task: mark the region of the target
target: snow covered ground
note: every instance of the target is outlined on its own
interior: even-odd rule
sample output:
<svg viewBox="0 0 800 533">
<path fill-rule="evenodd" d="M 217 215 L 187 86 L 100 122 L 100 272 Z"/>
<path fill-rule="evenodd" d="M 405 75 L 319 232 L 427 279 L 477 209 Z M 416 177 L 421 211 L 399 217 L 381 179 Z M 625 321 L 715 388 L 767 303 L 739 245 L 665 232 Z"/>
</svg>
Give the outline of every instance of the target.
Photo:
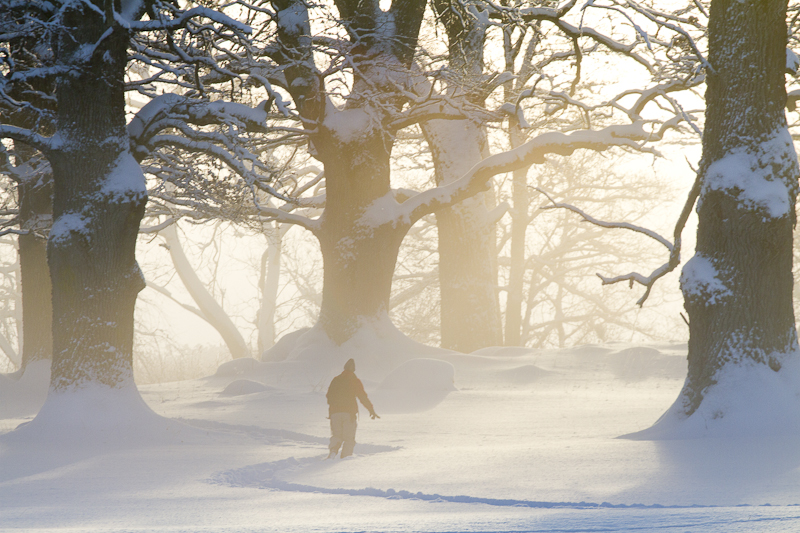
<svg viewBox="0 0 800 533">
<path fill-rule="evenodd" d="M 328 377 L 309 373 L 298 361 L 266 363 L 238 360 L 223 366 L 216 377 L 140 387 L 143 399 L 161 418 L 142 408 L 130 394 L 119 398 L 84 395 L 59 408 L 49 407 L 38 419 L 14 431 L 19 424 L 30 421 L 43 400 L 47 371 L 35 368 L 20 382 L 0 376 L 0 531 L 162 531 L 166 532 L 491 531 L 800 531 L 800 436 L 782 435 L 652 441 L 616 438 L 649 427 L 675 400 L 685 375 L 685 345 L 608 346 L 542 352 L 518 349 L 487 349 L 471 355 L 439 353 L 434 360 L 413 361 L 385 379 L 366 365 L 360 373 L 381 420 L 360 419 L 355 457 L 325 461 L 328 432 L 324 394 Z"/>
</svg>

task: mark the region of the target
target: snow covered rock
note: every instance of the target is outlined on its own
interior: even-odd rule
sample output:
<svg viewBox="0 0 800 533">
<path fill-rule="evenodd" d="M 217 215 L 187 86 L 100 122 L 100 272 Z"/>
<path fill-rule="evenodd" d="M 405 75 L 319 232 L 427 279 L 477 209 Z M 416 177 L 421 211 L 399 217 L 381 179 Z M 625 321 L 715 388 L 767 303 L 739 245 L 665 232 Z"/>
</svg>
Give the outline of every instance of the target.
<svg viewBox="0 0 800 533">
<path fill-rule="evenodd" d="M 227 385 L 221 393 L 222 395 L 231 396 L 238 396 L 268 391 L 270 388 L 263 384 L 255 381 L 244 379 L 240 379 L 234 381 Z"/>
<path fill-rule="evenodd" d="M 445 399 L 450 392 L 457 390 L 454 384 L 455 368 L 451 363 L 435 359 L 420 358 L 407 361 L 398 367 L 385 378 L 376 391 L 370 395 L 378 413 L 409 413 L 426 411 L 435 407 Z"/>
<path fill-rule="evenodd" d="M 604 356 L 609 368 L 615 376 L 629 382 L 641 381 L 650 378 L 672 378 L 679 379 L 685 377 L 687 370 L 687 362 L 685 356 L 676 356 L 666 355 L 654 348 L 648 347 L 632 347 Z"/>
<path fill-rule="evenodd" d="M 238 358 L 222 364 L 217 369 L 215 376 L 220 377 L 233 377 L 251 373 L 259 364 L 259 362 L 253 358 Z"/>
<path fill-rule="evenodd" d="M 528 364 L 509 369 L 496 372 L 495 375 L 502 382 L 506 382 L 515 385 L 523 385 L 532 383 L 552 374 L 552 372 L 542 369 L 537 366 Z"/>
</svg>

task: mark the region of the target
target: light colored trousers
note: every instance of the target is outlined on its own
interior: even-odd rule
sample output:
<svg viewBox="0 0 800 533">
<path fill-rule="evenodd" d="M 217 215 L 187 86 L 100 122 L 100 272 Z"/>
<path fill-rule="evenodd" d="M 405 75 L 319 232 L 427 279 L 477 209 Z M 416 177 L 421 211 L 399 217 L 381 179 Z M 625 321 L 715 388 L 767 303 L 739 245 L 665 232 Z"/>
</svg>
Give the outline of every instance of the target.
<svg viewBox="0 0 800 533">
<path fill-rule="evenodd" d="M 331 435 L 329 447 L 331 456 L 335 456 L 338 452 L 340 447 L 342 448 L 341 455 L 342 458 L 352 455 L 355 444 L 355 437 L 357 425 L 356 416 L 350 413 L 332 413 L 330 417 Z"/>
</svg>

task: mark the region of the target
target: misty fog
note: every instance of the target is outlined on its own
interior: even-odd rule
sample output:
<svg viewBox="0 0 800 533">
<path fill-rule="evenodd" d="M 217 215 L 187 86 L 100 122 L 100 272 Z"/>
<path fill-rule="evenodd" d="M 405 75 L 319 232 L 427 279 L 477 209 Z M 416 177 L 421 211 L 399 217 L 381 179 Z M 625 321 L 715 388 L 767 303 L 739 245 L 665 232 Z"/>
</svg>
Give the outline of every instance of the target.
<svg viewBox="0 0 800 533">
<path fill-rule="evenodd" d="M 438 531 L 791 531 L 800 525 L 800 350 L 796 322 L 796 200 L 800 175 L 795 144 L 800 123 L 800 3 L 697 1 L 492 2 L 485 0 L 324 1 L 9 0 L 0 11 L 0 531 Z"/>
</svg>

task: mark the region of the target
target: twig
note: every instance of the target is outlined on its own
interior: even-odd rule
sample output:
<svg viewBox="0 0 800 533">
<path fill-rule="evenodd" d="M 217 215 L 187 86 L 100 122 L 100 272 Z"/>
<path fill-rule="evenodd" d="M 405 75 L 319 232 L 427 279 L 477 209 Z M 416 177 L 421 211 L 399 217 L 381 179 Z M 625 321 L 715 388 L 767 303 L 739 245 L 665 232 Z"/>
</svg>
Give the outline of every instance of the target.
<svg viewBox="0 0 800 533">
<path fill-rule="evenodd" d="M 608 285 L 628 280 L 631 289 L 636 282 L 646 287 L 645 293 L 636 303 L 641 308 L 649 296 L 653 286 L 657 280 L 674 270 L 680 263 L 681 235 L 693 207 L 699 194 L 700 186 L 700 180 L 698 176 L 681 213 L 674 231 L 675 243 L 671 242 L 659 234 L 649 229 L 623 222 L 608 222 L 597 220 L 576 207 L 568 204 L 558 203 L 546 192 L 540 188 L 535 189 L 545 195 L 553 205 L 549 206 L 542 206 L 542 209 L 554 209 L 559 208 L 569 210 L 579 215 L 586 221 L 599 227 L 626 229 L 643 234 L 659 242 L 669 250 L 669 261 L 664 264 L 647 276 L 634 272 L 624 275 L 608 278 L 598 273 L 603 285 Z"/>
</svg>

